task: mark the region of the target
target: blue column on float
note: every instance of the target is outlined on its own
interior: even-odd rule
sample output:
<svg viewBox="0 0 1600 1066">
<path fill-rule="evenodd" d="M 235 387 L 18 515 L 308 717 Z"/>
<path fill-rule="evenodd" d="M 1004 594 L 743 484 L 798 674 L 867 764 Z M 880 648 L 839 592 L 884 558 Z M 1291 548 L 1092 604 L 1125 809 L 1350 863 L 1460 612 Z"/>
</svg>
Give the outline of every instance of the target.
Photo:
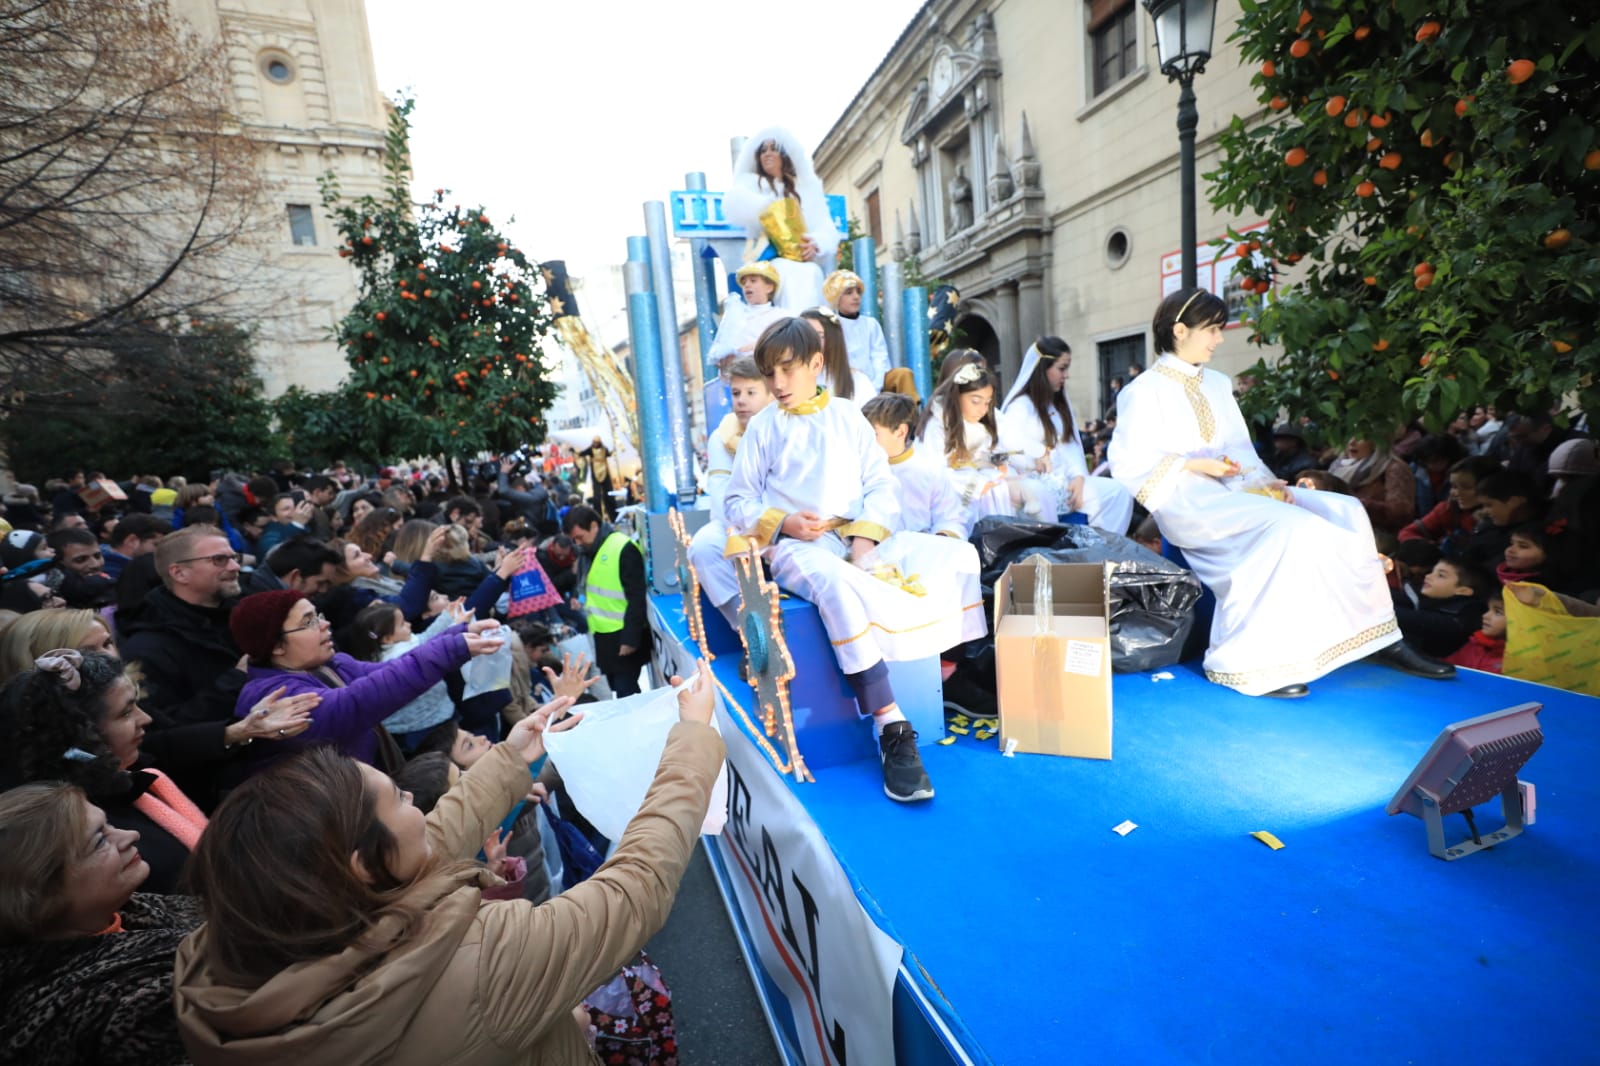
<svg viewBox="0 0 1600 1066">
<path fill-rule="evenodd" d="M 933 386 L 928 324 L 928 303 L 927 288 L 915 286 L 903 289 L 903 323 L 906 364 L 912 372 L 917 388 L 925 402 L 931 397 Z"/>
<path fill-rule="evenodd" d="M 650 258 L 650 271 L 657 311 L 661 367 L 674 493 L 679 507 L 693 508 L 697 495 L 695 484 L 687 386 L 683 369 L 683 357 L 678 331 L 667 218 L 664 202 L 651 201 L 643 205 Z"/>
<path fill-rule="evenodd" d="M 624 276 L 640 436 L 639 447 L 647 511 L 663 514 L 671 508 L 672 498 L 667 487 L 667 477 L 672 461 L 665 399 L 657 308 L 652 288 L 649 244 L 645 237 L 629 237 Z"/>
<path fill-rule="evenodd" d="M 878 305 L 878 275 L 875 251 L 875 243 L 871 237 L 862 237 L 852 241 L 854 271 L 862 280 L 863 288 L 861 314 L 877 319 L 881 317 Z M 882 382 L 875 382 L 876 386 Z"/>
<path fill-rule="evenodd" d="M 716 305 L 717 299 L 715 258 L 707 255 L 709 243 L 704 237 L 691 240 L 692 271 L 695 289 L 696 323 L 703 364 L 714 339 L 716 327 Z M 704 172 L 692 172 L 685 175 L 685 188 L 694 191 L 704 191 L 707 185 Z M 704 379 L 709 382 L 711 375 L 708 370 Z"/>
<path fill-rule="evenodd" d="M 904 368 L 908 366 L 904 341 L 904 315 L 902 269 L 898 263 L 886 263 L 882 272 L 883 296 L 882 302 L 883 314 L 883 327 L 892 365 L 897 368 Z"/>
</svg>

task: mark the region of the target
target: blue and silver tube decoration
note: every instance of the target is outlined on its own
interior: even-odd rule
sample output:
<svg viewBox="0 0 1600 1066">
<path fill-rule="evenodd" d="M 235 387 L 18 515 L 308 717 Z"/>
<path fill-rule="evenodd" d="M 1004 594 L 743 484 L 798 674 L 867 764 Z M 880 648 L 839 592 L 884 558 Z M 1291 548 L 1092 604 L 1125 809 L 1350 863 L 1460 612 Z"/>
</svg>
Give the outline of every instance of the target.
<svg viewBox="0 0 1600 1066">
<path fill-rule="evenodd" d="M 665 386 L 663 379 L 658 308 L 652 286 L 650 246 L 646 237 L 628 237 L 628 258 L 624 268 L 624 276 L 640 435 L 639 448 L 647 511 L 662 514 L 671 508 L 673 501 L 666 484 L 672 461 Z"/>
<path fill-rule="evenodd" d="M 882 289 L 883 327 L 892 365 L 901 368 L 908 366 L 905 342 L 902 270 L 900 264 L 891 262 L 882 267 Z"/>
<path fill-rule="evenodd" d="M 862 296 L 861 314 L 877 319 L 881 317 L 878 304 L 878 270 L 876 260 L 875 243 L 871 237 L 863 237 L 853 240 L 852 245 L 854 271 L 862 280 L 863 291 Z"/>
<path fill-rule="evenodd" d="M 932 368 L 928 327 L 928 293 L 926 287 L 914 286 L 903 289 L 903 310 L 904 348 L 907 365 L 912 372 L 917 389 L 925 401 L 931 396 L 933 389 Z"/>
<path fill-rule="evenodd" d="M 663 201 L 650 201 L 643 205 L 650 258 L 650 270 L 657 310 L 660 371 L 665 392 L 663 399 L 670 438 L 664 454 L 670 455 L 676 501 L 679 508 L 693 508 L 697 497 L 687 391 L 683 368 L 683 357 L 678 334 L 666 211 Z"/>
</svg>

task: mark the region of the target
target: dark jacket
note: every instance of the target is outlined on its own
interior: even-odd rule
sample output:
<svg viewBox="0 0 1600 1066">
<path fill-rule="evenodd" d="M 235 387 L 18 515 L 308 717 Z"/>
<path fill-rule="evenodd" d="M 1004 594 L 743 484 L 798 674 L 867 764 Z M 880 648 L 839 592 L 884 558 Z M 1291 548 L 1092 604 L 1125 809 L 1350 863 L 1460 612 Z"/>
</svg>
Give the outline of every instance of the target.
<svg viewBox="0 0 1600 1066">
<path fill-rule="evenodd" d="M 202 924 L 198 902 L 187 896 L 160 896 L 138 893 L 121 908 L 122 933 L 43 941 L 0 947 L 0 1001 L 7 1006 L 0 1018 L 0 1062 L 52 1066 L 93 1063 L 103 1066 L 165 1066 L 189 1061 L 179 1038 L 173 1002 L 174 957 L 179 943 Z"/>
<path fill-rule="evenodd" d="M 470 557 L 466 561 L 437 564 L 437 570 L 431 586 L 451 599 L 472 596 L 482 583 L 492 572 L 478 559 Z"/>
<path fill-rule="evenodd" d="M 548 492 L 541 483 L 535 483 L 526 491 L 511 488 L 506 474 L 500 473 L 498 483 L 498 493 L 510 502 L 516 515 L 526 522 L 530 530 L 545 522 L 548 502 Z"/>
<path fill-rule="evenodd" d="M 1404 638 L 1423 654 L 1439 658 L 1448 656 L 1459 650 L 1481 627 L 1486 605 L 1484 598 L 1474 595 L 1463 595 L 1444 599 L 1421 597 L 1417 606 L 1397 607 L 1396 618 Z"/>
</svg>

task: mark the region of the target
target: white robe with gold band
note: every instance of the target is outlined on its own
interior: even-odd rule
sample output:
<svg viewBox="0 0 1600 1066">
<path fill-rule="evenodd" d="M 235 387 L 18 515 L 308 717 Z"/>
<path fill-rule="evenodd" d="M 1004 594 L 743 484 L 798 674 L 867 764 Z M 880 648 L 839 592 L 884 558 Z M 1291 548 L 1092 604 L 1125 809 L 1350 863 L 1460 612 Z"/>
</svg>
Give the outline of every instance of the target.
<svg viewBox="0 0 1600 1066">
<path fill-rule="evenodd" d="M 780 586 L 815 604 L 843 671 L 853 675 L 883 660 L 899 661 L 928 657 L 985 633 L 977 552 L 965 541 L 903 531 L 895 479 L 871 428 L 853 404 L 824 392 L 790 410 L 773 404 L 754 415 L 739 446 L 725 500 L 730 549 L 737 550 L 741 537 L 759 546 Z M 784 517 L 806 510 L 836 525 L 815 542 L 780 536 Z M 863 536 L 876 541 L 875 572 L 850 563 L 847 537 Z M 887 580 L 895 572 L 902 581 Z"/>
<path fill-rule="evenodd" d="M 961 422 L 968 458 L 958 466 L 953 464 L 947 448 L 941 404 L 934 403 L 918 444 L 920 459 L 941 468 L 963 506 L 967 535 L 979 519 L 990 516 L 1010 517 L 1015 514 L 1007 472 L 996 465 L 992 457 L 997 445 L 981 422 Z M 1037 513 L 1025 516 L 1031 519 L 1053 520 L 1055 516 Z"/>
<path fill-rule="evenodd" d="M 714 606 L 721 607 L 737 597 L 739 592 L 736 576 L 732 569 L 707 564 L 721 561 L 727 539 L 725 523 L 725 493 L 742 435 L 736 415 L 726 415 L 708 442 L 705 490 L 709 500 L 710 520 L 693 535 L 688 551 L 690 561 L 700 578 L 702 588 Z"/>
<path fill-rule="evenodd" d="M 908 446 L 900 455 L 888 459 L 891 471 L 896 476 L 899 492 L 902 525 L 906 531 L 928 533 L 966 539 L 967 531 L 965 512 L 943 469 L 923 460 L 920 451 Z"/>
<path fill-rule="evenodd" d="M 1249 695 L 1260 695 L 1288 685 L 1308 682 L 1400 640 L 1383 569 L 1366 513 L 1355 497 L 1295 488 L 1293 505 L 1245 489 L 1274 478 L 1257 457 L 1227 377 L 1166 355 L 1119 392 L 1116 426 L 1109 454 L 1113 476 L 1153 513 L 1165 538 L 1183 551 L 1189 565 L 1218 600 L 1204 666 L 1209 679 Z M 1240 476 L 1219 480 L 1185 470 L 1185 461 L 1196 458 L 1229 459 L 1244 467 Z"/>
</svg>

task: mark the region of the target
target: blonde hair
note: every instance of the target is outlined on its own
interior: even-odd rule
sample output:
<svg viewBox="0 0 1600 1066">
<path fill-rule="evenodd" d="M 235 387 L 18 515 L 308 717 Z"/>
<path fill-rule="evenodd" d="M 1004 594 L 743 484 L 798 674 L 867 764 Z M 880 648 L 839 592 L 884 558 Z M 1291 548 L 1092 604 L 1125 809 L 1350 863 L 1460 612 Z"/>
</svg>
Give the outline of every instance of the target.
<svg viewBox="0 0 1600 1066">
<path fill-rule="evenodd" d="M 471 557 L 471 547 L 469 535 L 465 529 L 457 524 L 444 527 L 447 531 L 443 543 L 436 553 L 439 562 L 456 563 L 466 562 Z"/>
<path fill-rule="evenodd" d="M 91 626 L 98 625 L 110 633 L 110 626 L 94 610 L 62 608 L 29 612 L 10 625 L 0 637 L 0 682 L 34 668 L 35 659 L 55 649 L 77 649 L 89 634 Z"/>
<path fill-rule="evenodd" d="M 36 941 L 52 932 L 69 909 L 65 881 L 77 849 L 83 844 L 87 830 L 87 798 L 76 785 L 56 781 L 25 784 L 0 795 L 0 945 Z"/>
<path fill-rule="evenodd" d="M 438 527 L 425 519 L 411 519 L 404 522 L 396 533 L 391 549 L 397 559 L 409 565 L 419 560 L 429 538 Z"/>
<path fill-rule="evenodd" d="M 194 557 L 197 541 L 215 536 L 227 540 L 226 535 L 217 526 L 203 525 L 188 525 L 177 531 L 166 535 L 158 542 L 154 555 L 157 575 L 170 592 L 173 586 L 173 579 L 169 569 L 183 560 Z"/>
</svg>

